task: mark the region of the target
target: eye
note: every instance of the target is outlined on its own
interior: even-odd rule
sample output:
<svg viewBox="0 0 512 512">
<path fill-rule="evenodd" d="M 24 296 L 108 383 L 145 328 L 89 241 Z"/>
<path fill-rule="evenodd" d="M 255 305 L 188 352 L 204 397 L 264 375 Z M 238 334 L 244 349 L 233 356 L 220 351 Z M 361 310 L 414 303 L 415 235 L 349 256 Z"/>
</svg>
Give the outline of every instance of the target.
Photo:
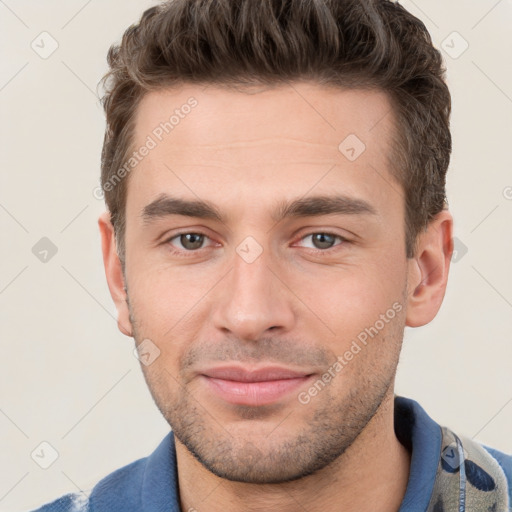
<svg viewBox="0 0 512 512">
<path fill-rule="evenodd" d="M 177 240 L 181 247 L 178 247 L 178 249 L 187 251 L 192 252 L 202 248 L 204 240 L 209 239 L 205 234 L 199 233 L 190 232 L 188 233 L 183 233 L 175 235 L 167 240 L 166 243 L 169 243 L 172 247 L 176 247 L 172 241 Z"/>
<path fill-rule="evenodd" d="M 203 233 L 193 232 L 184 232 L 186 233 L 177 234 L 167 239 L 165 243 L 170 245 L 173 253 L 177 255 L 185 253 L 191 253 L 196 252 L 206 247 L 204 243 L 209 240 L 213 243 L 209 237 Z M 298 241 L 302 244 L 306 239 L 311 239 L 311 245 L 308 247 L 307 245 L 303 246 L 321 252 L 326 252 L 333 247 L 349 241 L 343 237 L 332 233 L 324 232 L 316 232 L 303 237 Z M 338 244 L 335 240 L 339 240 Z"/>
<path fill-rule="evenodd" d="M 344 237 L 330 233 L 324 232 L 319 232 L 315 233 L 312 233 L 300 239 L 302 241 L 310 238 L 313 245 L 312 249 L 320 250 L 324 251 L 333 247 L 347 241 Z M 336 239 L 340 240 L 340 243 L 334 244 Z"/>
</svg>

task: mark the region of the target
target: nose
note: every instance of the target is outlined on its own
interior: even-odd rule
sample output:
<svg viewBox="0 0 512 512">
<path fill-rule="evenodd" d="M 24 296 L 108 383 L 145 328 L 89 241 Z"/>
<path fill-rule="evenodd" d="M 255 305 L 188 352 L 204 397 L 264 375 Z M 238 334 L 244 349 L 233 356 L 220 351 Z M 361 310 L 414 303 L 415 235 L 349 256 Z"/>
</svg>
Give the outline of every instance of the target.
<svg viewBox="0 0 512 512">
<path fill-rule="evenodd" d="M 223 280 L 219 293 L 216 298 L 213 315 L 213 321 L 216 328 L 243 340 L 254 341 L 260 339 L 271 331 L 275 334 L 279 331 L 286 332 L 292 329 L 295 319 L 295 315 L 291 299 L 293 295 L 287 286 L 284 276 L 280 275 L 278 268 L 271 265 L 266 250 L 255 260 L 249 263 L 237 253 L 234 254 L 233 268 Z"/>
</svg>

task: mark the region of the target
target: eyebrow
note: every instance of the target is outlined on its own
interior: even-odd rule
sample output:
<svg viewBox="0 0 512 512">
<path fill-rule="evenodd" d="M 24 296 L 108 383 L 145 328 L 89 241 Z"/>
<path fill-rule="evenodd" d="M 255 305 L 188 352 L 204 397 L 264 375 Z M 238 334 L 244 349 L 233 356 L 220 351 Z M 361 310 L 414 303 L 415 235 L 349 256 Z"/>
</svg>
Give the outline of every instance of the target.
<svg viewBox="0 0 512 512">
<path fill-rule="evenodd" d="M 272 215 L 272 221 L 279 222 L 288 218 L 296 218 L 314 216 L 320 216 L 332 214 L 349 215 L 359 215 L 364 214 L 377 215 L 375 208 L 366 201 L 342 195 L 318 195 L 294 200 L 290 202 L 280 201 Z M 208 201 L 202 200 L 187 200 L 162 193 L 159 197 L 143 208 L 141 215 L 145 224 L 149 224 L 154 220 L 173 215 L 178 215 L 219 221 L 226 224 L 226 219 L 214 204 Z"/>
</svg>

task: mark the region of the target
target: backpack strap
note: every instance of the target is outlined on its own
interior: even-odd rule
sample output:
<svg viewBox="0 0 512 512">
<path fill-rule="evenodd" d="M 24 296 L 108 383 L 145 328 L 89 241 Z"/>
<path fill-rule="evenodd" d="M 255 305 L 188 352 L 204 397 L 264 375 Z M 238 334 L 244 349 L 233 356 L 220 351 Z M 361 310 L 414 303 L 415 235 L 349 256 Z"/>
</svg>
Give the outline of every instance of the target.
<svg viewBox="0 0 512 512">
<path fill-rule="evenodd" d="M 432 495 L 426 512 L 508 512 L 510 508 L 507 478 L 502 468 L 496 459 L 479 443 L 469 438 L 457 435 L 446 427 L 441 427 L 442 433 L 441 453 Z"/>
</svg>

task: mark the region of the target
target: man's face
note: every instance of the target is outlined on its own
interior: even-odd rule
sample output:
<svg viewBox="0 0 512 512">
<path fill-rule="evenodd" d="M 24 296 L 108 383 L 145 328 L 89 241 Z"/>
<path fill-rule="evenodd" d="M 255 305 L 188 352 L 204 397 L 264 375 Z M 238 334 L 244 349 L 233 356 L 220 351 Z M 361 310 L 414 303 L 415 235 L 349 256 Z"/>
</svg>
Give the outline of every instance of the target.
<svg viewBox="0 0 512 512">
<path fill-rule="evenodd" d="M 392 391 L 405 322 L 408 264 L 405 247 L 404 199 L 400 185 L 393 179 L 388 159 L 393 132 L 391 106 L 385 94 L 373 91 L 341 91 L 303 83 L 250 94 L 196 86 L 148 94 L 139 105 L 135 131 L 134 150 L 148 143 L 148 135 L 156 143 L 130 174 L 126 207 L 126 283 L 133 331 L 137 344 L 144 342 L 147 362 L 160 352 L 152 364 L 142 366 L 150 391 L 177 438 L 205 467 L 222 478 L 256 483 L 277 482 L 298 478 L 326 466 L 350 446 Z M 221 217 L 179 214 L 163 195 L 176 199 L 207 202 Z M 169 133 L 157 129 L 193 95 L 198 105 L 180 110 L 180 119 Z M 321 208 L 320 196 L 333 199 Z M 291 211 L 285 206 L 300 200 Z"/>
</svg>

